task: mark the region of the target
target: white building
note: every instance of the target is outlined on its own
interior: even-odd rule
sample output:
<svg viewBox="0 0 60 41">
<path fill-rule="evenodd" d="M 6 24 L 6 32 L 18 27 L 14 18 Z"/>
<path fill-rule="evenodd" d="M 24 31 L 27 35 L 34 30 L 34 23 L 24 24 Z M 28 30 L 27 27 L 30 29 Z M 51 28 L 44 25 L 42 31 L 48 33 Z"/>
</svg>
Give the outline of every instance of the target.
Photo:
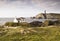
<svg viewBox="0 0 60 41">
<path fill-rule="evenodd" d="M 14 23 L 18 23 L 18 21 L 15 17 L 13 21 Z"/>
</svg>

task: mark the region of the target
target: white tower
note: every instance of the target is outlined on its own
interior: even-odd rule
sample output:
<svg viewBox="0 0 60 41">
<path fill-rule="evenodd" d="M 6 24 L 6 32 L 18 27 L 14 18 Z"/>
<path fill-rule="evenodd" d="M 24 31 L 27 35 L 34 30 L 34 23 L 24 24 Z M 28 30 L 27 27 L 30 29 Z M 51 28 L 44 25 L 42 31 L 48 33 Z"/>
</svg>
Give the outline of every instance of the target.
<svg viewBox="0 0 60 41">
<path fill-rule="evenodd" d="M 16 23 L 18 23 L 18 20 L 15 18 L 17 17 L 15 17 L 13 22 Z"/>
</svg>

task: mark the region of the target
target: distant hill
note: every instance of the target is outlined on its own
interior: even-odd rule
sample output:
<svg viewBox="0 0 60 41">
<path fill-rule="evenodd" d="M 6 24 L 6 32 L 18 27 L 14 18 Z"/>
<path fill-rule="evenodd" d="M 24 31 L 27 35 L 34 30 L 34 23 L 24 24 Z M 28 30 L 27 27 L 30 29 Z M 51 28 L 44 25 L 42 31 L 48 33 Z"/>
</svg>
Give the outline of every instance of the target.
<svg viewBox="0 0 60 41">
<path fill-rule="evenodd" d="M 47 18 L 48 19 L 60 19 L 60 14 L 58 13 L 46 13 L 46 15 L 45 15 Z M 44 18 L 44 14 L 45 13 L 41 13 L 37 15 L 36 14 L 36 18 Z"/>
</svg>

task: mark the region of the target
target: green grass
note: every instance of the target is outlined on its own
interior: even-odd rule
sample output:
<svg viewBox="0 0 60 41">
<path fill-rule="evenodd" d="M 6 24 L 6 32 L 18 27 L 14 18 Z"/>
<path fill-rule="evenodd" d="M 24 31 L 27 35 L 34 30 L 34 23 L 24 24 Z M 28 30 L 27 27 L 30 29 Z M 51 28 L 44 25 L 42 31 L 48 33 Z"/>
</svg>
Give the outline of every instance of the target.
<svg viewBox="0 0 60 41">
<path fill-rule="evenodd" d="M 60 27 L 56 26 L 58 27 L 43 27 L 45 28 L 39 27 L 30 27 L 32 28 L 28 27 L 30 28 L 26 28 L 24 27 L 25 28 L 22 27 L 14 29 L 15 28 L 0 28 L 0 41 L 60 41 Z M 23 31 L 22 32 L 24 33 L 21 33 L 21 31 L 22 29 Z M 28 32 L 29 32 L 29 33 L 28 34 Z"/>
</svg>

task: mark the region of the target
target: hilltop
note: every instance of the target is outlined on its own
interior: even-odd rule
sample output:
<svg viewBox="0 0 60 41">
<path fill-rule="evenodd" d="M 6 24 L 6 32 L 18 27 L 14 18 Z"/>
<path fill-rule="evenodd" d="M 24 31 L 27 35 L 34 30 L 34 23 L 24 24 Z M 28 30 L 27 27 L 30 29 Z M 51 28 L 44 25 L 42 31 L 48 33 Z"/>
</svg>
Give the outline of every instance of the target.
<svg viewBox="0 0 60 41">
<path fill-rule="evenodd" d="M 45 13 L 47 14 L 43 13 L 40 13 L 36 15 L 36 18 L 44 18 L 45 15 L 48 19 L 51 18 L 49 19 L 54 18 L 59 18 L 60 20 L 60 13 Z"/>
</svg>

